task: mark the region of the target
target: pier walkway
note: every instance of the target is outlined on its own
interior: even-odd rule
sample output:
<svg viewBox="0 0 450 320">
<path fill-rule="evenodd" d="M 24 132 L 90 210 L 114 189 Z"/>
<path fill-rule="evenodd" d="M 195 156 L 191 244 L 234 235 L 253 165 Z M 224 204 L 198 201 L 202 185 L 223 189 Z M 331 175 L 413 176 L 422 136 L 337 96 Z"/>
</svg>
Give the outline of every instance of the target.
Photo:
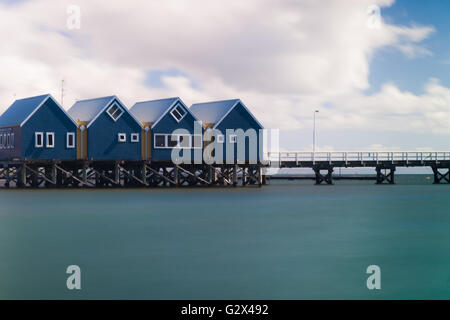
<svg viewBox="0 0 450 320">
<path fill-rule="evenodd" d="M 434 183 L 450 183 L 450 151 L 408 151 L 388 152 L 353 151 L 349 152 L 269 152 L 265 155 L 271 167 L 290 168 L 310 168 L 314 171 L 316 184 L 333 184 L 333 172 L 335 168 L 375 168 L 376 178 L 377 184 L 388 183 L 392 184 L 395 183 L 395 172 L 397 167 L 429 167 L 433 170 L 434 176 Z"/>
</svg>

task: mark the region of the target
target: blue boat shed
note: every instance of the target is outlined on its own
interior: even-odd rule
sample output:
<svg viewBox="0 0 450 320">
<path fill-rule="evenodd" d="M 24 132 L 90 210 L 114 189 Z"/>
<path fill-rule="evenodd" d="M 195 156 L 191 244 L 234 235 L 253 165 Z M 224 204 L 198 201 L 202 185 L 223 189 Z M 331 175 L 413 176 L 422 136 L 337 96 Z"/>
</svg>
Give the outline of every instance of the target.
<svg viewBox="0 0 450 320">
<path fill-rule="evenodd" d="M 48 160 L 52 159 L 59 160 L 72 160 L 76 159 L 76 139 L 77 125 L 57 101 L 49 94 L 43 95 L 16 100 L 0 117 L 0 160 L 22 160 L 33 159 Z"/>
<path fill-rule="evenodd" d="M 104 160 L 141 160 L 141 143 L 142 127 L 138 120 L 133 116 L 122 102 L 115 96 L 104 97 L 77 101 L 68 111 L 69 115 L 77 122 L 80 128 L 78 138 L 80 142 L 79 157 L 83 159 Z"/>
<path fill-rule="evenodd" d="M 215 138 L 218 145 L 223 144 L 222 158 L 218 159 L 224 163 L 249 162 L 256 162 L 261 159 L 260 152 L 262 140 L 259 132 L 264 128 L 261 124 L 239 98 L 231 100 L 217 101 L 193 104 L 190 109 L 195 116 L 203 122 L 206 128 L 215 129 L 218 133 Z M 243 145 L 245 149 L 245 156 L 242 152 L 238 153 L 238 138 L 242 138 Z M 239 130 L 244 132 L 243 138 L 239 136 Z M 229 149 L 234 151 L 227 154 L 227 144 Z M 256 135 L 251 134 L 253 131 Z M 216 159 L 220 157 L 216 156 Z"/>
<path fill-rule="evenodd" d="M 180 157 L 185 156 L 184 152 L 188 152 L 192 153 L 188 157 L 193 163 L 194 157 L 199 157 L 201 162 L 202 139 L 203 129 L 202 125 L 180 98 L 174 96 L 173 98 L 145 101 L 136 103 L 130 110 L 145 128 L 146 136 L 146 142 L 143 150 L 146 159 L 154 161 L 171 161 L 173 148 L 178 148 Z"/>
</svg>

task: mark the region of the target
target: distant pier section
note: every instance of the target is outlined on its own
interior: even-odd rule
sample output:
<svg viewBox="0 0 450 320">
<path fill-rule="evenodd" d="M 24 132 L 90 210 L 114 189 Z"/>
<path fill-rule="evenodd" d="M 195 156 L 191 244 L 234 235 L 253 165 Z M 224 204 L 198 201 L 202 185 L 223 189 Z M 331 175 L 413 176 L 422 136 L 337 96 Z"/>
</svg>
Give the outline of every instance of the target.
<svg viewBox="0 0 450 320">
<path fill-rule="evenodd" d="M 366 151 L 362 152 L 353 151 L 351 152 L 268 152 L 267 156 L 270 166 L 282 168 L 311 168 L 314 173 L 314 179 L 316 184 L 333 184 L 333 173 L 336 168 L 374 168 L 376 175 L 374 179 L 378 185 L 385 183 L 391 184 L 395 184 L 395 172 L 397 167 L 429 167 L 433 170 L 435 184 L 445 183 L 450 184 L 450 151 L 409 151 L 387 152 L 370 152 Z M 371 177 L 353 176 L 355 177 L 347 177 L 360 180 L 367 179 L 371 179 Z"/>
</svg>

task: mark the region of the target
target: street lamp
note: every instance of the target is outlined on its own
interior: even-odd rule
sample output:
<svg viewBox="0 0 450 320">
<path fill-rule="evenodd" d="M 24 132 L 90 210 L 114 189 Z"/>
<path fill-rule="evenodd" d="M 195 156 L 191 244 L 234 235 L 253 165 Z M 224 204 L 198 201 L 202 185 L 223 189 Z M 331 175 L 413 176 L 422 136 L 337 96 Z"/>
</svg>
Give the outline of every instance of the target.
<svg viewBox="0 0 450 320">
<path fill-rule="evenodd" d="M 319 113 L 319 110 L 315 110 L 314 112 L 313 129 L 313 155 L 315 152 L 315 148 L 316 132 L 316 113 Z"/>
</svg>

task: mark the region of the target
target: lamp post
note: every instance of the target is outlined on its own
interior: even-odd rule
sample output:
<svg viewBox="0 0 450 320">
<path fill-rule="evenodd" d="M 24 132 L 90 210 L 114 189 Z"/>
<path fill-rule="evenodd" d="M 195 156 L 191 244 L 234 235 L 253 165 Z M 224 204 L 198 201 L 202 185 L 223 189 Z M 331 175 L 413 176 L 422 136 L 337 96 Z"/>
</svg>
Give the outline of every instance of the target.
<svg viewBox="0 0 450 320">
<path fill-rule="evenodd" d="M 314 112 L 313 129 L 313 154 L 315 154 L 315 149 L 316 133 L 316 113 L 319 113 L 319 110 L 315 110 Z"/>
</svg>

